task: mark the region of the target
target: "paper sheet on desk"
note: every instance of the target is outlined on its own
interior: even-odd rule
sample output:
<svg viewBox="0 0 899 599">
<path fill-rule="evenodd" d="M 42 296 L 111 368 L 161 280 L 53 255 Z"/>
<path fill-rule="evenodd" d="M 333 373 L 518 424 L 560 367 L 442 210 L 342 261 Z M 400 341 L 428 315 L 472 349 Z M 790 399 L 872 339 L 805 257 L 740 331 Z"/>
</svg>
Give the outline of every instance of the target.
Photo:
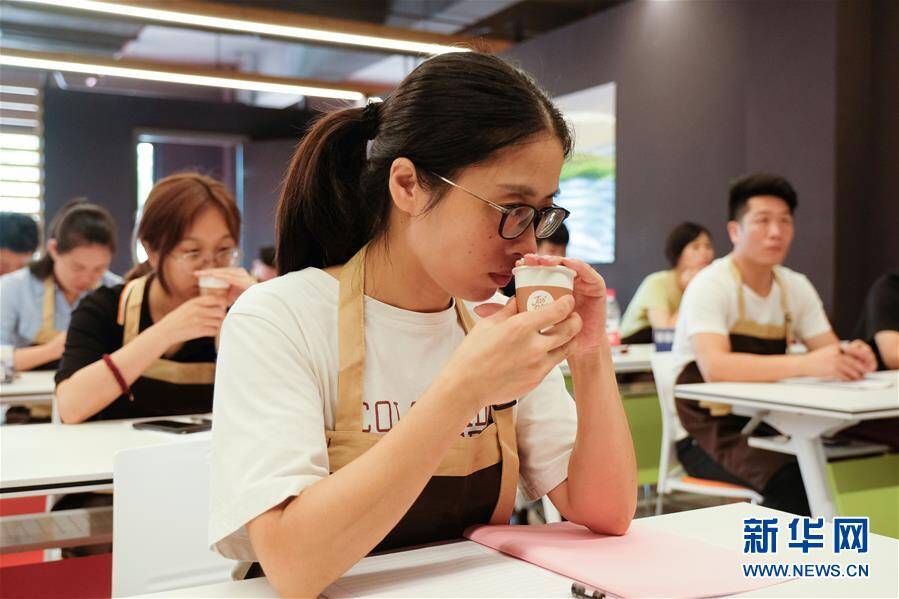
<svg viewBox="0 0 899 599">
<path fill-rule="evenodd" d="M 743 554 L 671 534 L 653 531 L 635 521 L 627 534 L 619 537 L 596 535 L 584 527 L 567 522 L 535 526 L 480 526 L 465 532 L 470 539 L 583 583 L 616 597 L 716 597 L 745 592 L 781 583 L 787 580 L 744 578 L 740 564 L 748 561 Z"/>
<path fill-rule="evenodd" d="M 821 386 L 832 388 L 837 388 L 855 390 L 876 390 L 887 389 L 896 387 L 899 376 L 896 371 L 882 371 L 884 372 L 869 373 L 862 379 L 854 381 L 844 381 L 832 378 L 812 377 L 795 377 L 782 380 L 782 383 L 802 385 Z"/>
</svg>

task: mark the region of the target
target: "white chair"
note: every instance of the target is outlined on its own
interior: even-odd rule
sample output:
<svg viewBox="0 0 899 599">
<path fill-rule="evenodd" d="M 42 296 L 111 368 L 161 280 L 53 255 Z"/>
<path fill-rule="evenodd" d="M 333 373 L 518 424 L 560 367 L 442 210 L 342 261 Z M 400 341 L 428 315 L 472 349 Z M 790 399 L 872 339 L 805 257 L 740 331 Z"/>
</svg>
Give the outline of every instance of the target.
<svg viewBox="0 0 899 599">
<path fill-rule="evenodd" d="M 548 496 L 545 495 L 539 499 L 543 510 L 545 523 L 555 523 L 562 522 L 562 517 L 559 511 L 552 503 Z M 517 512 L 528 509 L 533 504 L 527 501 L 520 487 L 516 490 L 515 511 Z"/>
<path fill-rule="evenodd" d="M 113 554 L 112 597 L 153 593 L 168 590 L 229 581 L 233 562 L 208 549 L 207 528 L 209 513 L 209 467 L 210 433 L 197 433 L 203 437 L 168 444 L 124 450 L 115 455 L 114 466 Z"/>
<path fill-rule="evenodd" d="M 677 460 L 676 442 L 687 436 L 677 414 L 674 398 L 674 387 L 678 372 L 677 356 L 670 352 L 659 352 L 651 355 L 651 365 L 659 400 L 662 419 L 662 438 L 657 487 L 656 514 L 661 514 L 664 496 L 675 490 L 710 496 L 734 498 L 747 500 L 754 504 L 762 502 L 762 497 L 757 492 L 747 487 L 706 479 L 688 476 Z"/>
</svg>

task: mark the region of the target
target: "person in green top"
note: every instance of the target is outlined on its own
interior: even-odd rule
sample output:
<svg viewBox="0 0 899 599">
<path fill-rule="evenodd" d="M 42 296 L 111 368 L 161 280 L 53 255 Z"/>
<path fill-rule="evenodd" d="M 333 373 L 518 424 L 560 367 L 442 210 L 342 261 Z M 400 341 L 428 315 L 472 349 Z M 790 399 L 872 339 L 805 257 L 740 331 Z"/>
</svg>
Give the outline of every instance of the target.
<svg viewBox="0 0 899 599">
<path fill-rule="evenodd" d="M 675 326 L 682 294 L 693 277 L 714 259 L 714 249 L 709 231 L 701 225 L 690 222 L 684 222 L 671 231 L 666 242 L 665 255 L 673 268 L 653 273 L 647 276 L 638 288 L 624 315 L 621 326 L 622 343 L 652 343 L 652 328 L 670 328 Z"/>
</svg>

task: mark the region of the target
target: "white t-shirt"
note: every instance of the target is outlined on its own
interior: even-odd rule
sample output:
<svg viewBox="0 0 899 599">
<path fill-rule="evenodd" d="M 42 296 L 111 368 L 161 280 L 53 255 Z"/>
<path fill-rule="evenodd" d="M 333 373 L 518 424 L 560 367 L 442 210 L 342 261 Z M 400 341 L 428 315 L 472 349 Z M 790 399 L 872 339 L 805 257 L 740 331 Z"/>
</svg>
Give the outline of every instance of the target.
<svg viewBox="0 0 899 599">
<path fill-rule="evenodd" d="M 738 288 L 730 267 L 730 255 L 714 261 L 695 276 L 686 289 L 681 302 L 672 351 L 677 357 L 677 373 L 696 358 L 690 338 L 699 333 L 713 333 L 727 336 L 739 317 Z M 776 266 L 775 270 L 786 290 L 788 307 L 793 320 L 792 333 L 801 342 L 832 330 L 821 300 L 807 276 L 782 266 Z M 781 304 L 781 286 L 774 282 L 767 297 L 760 296 L 746 285 L 742 284 L 745 306 L 744 317 L 759 324 L 784 326 L 784 314 Z"/>
<path fill-rule="evenodd" d="M 334 430 L 337 401 L 338 355 L 337 313 L 339 282 L 321 269 L 307 268 L 249 288 L 231 308 L 222 329 L 215 384 L 209 539 L 213 549 L 228 557 L 250 562 L 256 560 L 244 524 L 329 474 L 325 429 Z M 363 429 L 387 432 L 425 391 L 465 337 L 453 307 L 437 313 L 419 313 L 400 309 L 366 297 Z M 514 409 L 522 489 L 532 500 L 545 494 L 567 478 L 568 461 L 576 434 L 576 410 L 559 369 L 554 369 L 534 391 L 520 400 Z M 471 434 L 487 425 L 485 408 L 461 434 Z"/>
</svg>

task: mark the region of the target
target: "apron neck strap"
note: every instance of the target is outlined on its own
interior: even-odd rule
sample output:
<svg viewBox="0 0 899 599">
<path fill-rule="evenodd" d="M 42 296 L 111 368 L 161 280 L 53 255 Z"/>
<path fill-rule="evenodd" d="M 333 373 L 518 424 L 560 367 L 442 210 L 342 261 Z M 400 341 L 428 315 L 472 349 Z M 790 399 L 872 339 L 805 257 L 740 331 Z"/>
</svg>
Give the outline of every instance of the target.
<svg viewBox="0 0 899 599">
<path fill-rule="evenodd" d="M 42 328 L 53 328 L 55 312 L 55 296 L 56 286 L 52 274 L 44 279 L 43 286 L 42 319 Z"/>
<path fill-rule="evenodd" d="M 365 352 L 364 329 L 364 264 L 368 246 L 365 246 L 343 266 L 339 274 L 338 335 L 339 368 L 338 375 L 338 398 L 335 422 L 335 430 L 356 431 L 362 430 L 362 407 Z"/>
<path fill-rule="evenodd" d="M 146 285 L 149 280 L 149 275 L 145 275 L 127 283 L 123 289 L 119 301 L 119 307 L 117 317 L 117 324 L 123 327 L 123 346 L 128 344 L 132 340 L 139 334 L 140 316 Z"/>
</svg>

